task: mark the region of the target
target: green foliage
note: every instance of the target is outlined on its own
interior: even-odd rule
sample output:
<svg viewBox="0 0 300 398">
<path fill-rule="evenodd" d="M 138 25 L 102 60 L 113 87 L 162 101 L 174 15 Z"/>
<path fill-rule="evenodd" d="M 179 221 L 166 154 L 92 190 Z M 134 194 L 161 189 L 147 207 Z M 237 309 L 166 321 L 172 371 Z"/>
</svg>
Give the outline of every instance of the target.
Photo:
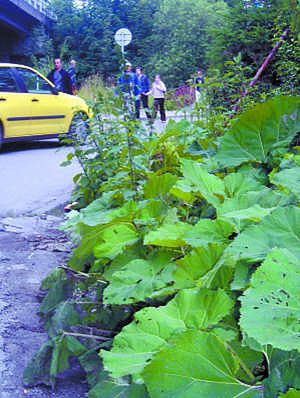
<svg viewBox="0 0 300 398">
<path fill-rule="evenodd" d="M 197 289 L 193 290 L 183 290 L 172 300 L 165 307 L 153 308 L 146 308 L 136 313 L 134 322 L 124 328 L 115 339 L 111 352 L 103 351 L 102 356 L 104 360 L 104 366 L 112 371 L 112 376 L 117 377 L 124 376 L 130 374 L 140 374 L 155 353 L 163 347 L 175 333 L 180 333 L 189 329 L 206 329 L 215 325 L 228 314 L 232 307 L 232 302 L 228 296 L 222 291 L 215 292 L 203 289 Z"/>
<path fill-rule="evenodd" d="M 163 252 L 159 253 L 154 252 L 152 257 L 147 260 L 139 259 L 132 260 L 118 271 L 114 272 L 109 280 L 110 284 L 104 291 L 104 302 L 111 304 L 117 304 L 121 305 L 134 303 L 158 296 L 168 294 L 169 291 L 173 291 L 168 287 L 173 281 L 172 274 L 174 270 L 174 266 L 169 255 Z"/>
<path fill-rule="evenodd" d="M 220 396 L 227 398 L 242 395 L 248 397 L 259 398 L 259 393 L 255 391 L 255 388 L 240 382 L 236 377 L 239 365 L 238 358 L 234 357 L 227 348 L 223 341 L 213 334 L 200 331 L 188 331 L 177 336 L 172 340 L 170 345 L 161 351 L 153 360 L 144 372 L 144 376 L 146 384 L 152 397 L 162 398 L 171 396 L 178 397 L 197 397 L 201 396 L 209 398 Z"/>
<path fill-rule="evenodd" d="M 286 394 L 282 394 L 278 397 L 283 398 L 300 398 L 300 391 L 298 390 L 290 389 L 292 390 L 289 390 Z"/>
<path fill-rule="evenodd" d="M 288 97 L 282 98 L 278 97 L 263 104 L 258 105 L 252 109 L 246 112 L 234 123 L 229 132 L 227 132 L 221 140 L 220 150 L 217 155 L 217 161 L 224 167 L 237 166 L 245 162 L 253 161 L 264 163 L 269 163 L 274 155 L 279 151 L 286 149 L 298 132 L 300 127 L 299 98 Z"/>
<path fill-rule="evenodd" d="M 121 383 L 123 384 L 117 384 L 111 381 L 104 381 L 97 384 L 89 393 L 88 397 L 91 398 L 148 398 L 149 396 L 144 386 L 142 385 L 138 385 L 132 384 L 132 385 Z"/>
<path fill-rule="evenodd" d="M 232 235 L 236 228 L 230 223 L 226 221 L 219 219 L 215 220 L 207 219 L 202 219 L 197 223 L 193 229 L 187 232 L 184 236 L 184 240 L 189 244 L 194 247 L 201 247 L 209 243 L 224 243 L 228 242 L 227 238 Z"/>
<path fill-rule="evenodd" d="M 222 1 L 211 2 L 195 0 L 162 0 L 158 11 L 155 15 L 153 23 L 153 31 L 151 47 L 153 49 L 147 63 L 152 71 L 156 73 L 161 73 L 165 78 L 168 84 L 177 85 L 181 84 L 191 76 L 199 66 L 206 67 L 207 63 L 207 59 L 206 55 L 212 39 L 214 26 L 226 22 L 228 10 L 227 5 Z"/>
<path fill-rule="evenodd" d="M 24 55 L 24 56 L 29 58 L 29 62 L 42 73 L 47 76 L 49 72 L 53 67 L 53 62 L 52 58 L 54 53 L 53 40 L 50 32 L 48 32 L 45 26 L 41 24 L 36 24 L 38 25 L 34 25 L 29 34 L 24 41 L 20 50 Z"/>
<path fill-rule="evenodd" d="M 91 398 L 120 396 L 161 398 L 170 397 L 229 397 L 278 398 L 300 389 L 299 370 L 299 261 L 300 219 L 299 194 L 295 181 L 298 177 L 299 160 L 298 147 L 293 147 L 293 140 L 299 130 L 299 98 L 280 96 L 257 106 L 241 115 L 226 132 L 218 148 L 215 142 L 215 133 L 204 129 L 201 122 L 170 122 L 163 134 L 148 135 L 139 123 L 120 118 L 117 111 L 111 119 L 99 114 L 90 123 L 91 131 L 84 144 L 74 145 L 74 154 L 80 161 L 84 172 L 76 177 L 78 209 L 72 211 L 62 228 L 70 234 L 77 246 L 67 266 L 53 273 L 43 284 L 47 294 L 40 307 L 50 339 L 29 365 L 25 373 L 25 383 L 32 385 L 41 382 L 54 384 L 55 378 L 69 366 L 69 358 L 76 356 L 87 375 Z"/>
<path fill-rule="evenodd" d="M 90 1 L 83 7 L 79 7 L 71 0 L 53 0 L 53 10 L 57 17 L 57 21 L 53 27 L 54 48 L 66 63 L 72 58 L 83 61 L 77 63 L 79 82 L 84 77 L 91 75 L 99 74 L 106 76 L 111 73 L 111 64 L 115 65 L 115 72 L 118 68 L 118 54 L 114 45 L 113 36 L 119 25 L 118 17 L 114 15 L 113 4 L 107 1 L 100 2 L 96 1 Z"/>
<path fill-rule="evenodd" d="M 299 224 L 300 216 L 300 209 L 297 207 L 278 207 L 269 215 L 264 218 L 260 224 L 250 226 L 237 237 L 227 250 L 227 253 L 237 259 L 242 259 L 252 263 L 259 261 L 264 260 L 268 253 L 275 248 L 286 248 L 297 258 L 300 254 L 299 240 L 300 234 Z"/>
<path fill-rule="evenodd" d="M 242 330 L 248 336 L 253 338 L 263 345 L 269 344 L 279 349 L 286 350 L 300 349 L 297 336 L 300 331 L 298 324 L 298 320 L 300 316 L 299 296 L 297 287 L 300 282 L 300 275 L 299 264 L 296 258 L 291 255 L 287 250 L 282 250 L 274 249 L 267 257 L 260 267 L 256 270 L 251 279 L 250 286 L 241 299 L 242 306 L 241 311 L 240 325 Z"/>
<path fill-rule="evenodd" d="M 299 375 L 300 355 L 298 351 L 282 351 L 274 349 L 269 349 L 265 354 L 268 361 L 268 367 L 269 377 L 264 381 L 265 393 L 266 398 L 278 398 L 278 392 L 282 393 L 286 392 L 289 388 L 293 387 L 296 389 L 300 389 L 300 379 Z"/>
<path fill-rule="evenodd" d="M 275 185 L 284 190 L 287 190 L 288 193 L 292 193 L 296 195 L 298 200 L 299 199 L 300 199 L 300 167 L 296 166 L 288 169 L 284 169 L 272 175 L 272 178 L 270 178 L 270 181 Z"/>
</svg>

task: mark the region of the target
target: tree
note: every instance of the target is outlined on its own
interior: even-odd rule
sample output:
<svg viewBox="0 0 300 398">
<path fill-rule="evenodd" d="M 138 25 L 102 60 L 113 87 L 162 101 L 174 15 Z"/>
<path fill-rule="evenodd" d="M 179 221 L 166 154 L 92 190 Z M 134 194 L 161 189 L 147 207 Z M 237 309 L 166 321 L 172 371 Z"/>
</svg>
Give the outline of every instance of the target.
<svg viewBox="0 0 300 398">
<path fill-rule="evenodd" d="M 78 67 L 79 78 L 98 73 L 106 77 L 117 70 L 117 53 L 113 39 L 113 34 L 119 23 L 118 16 L 114 15 L 113 10 L 113 4 L 107 0 L 102 1 L 90 0 L 81 8 L 75 6 L 72 0 L 54 0 L 54 9 L 57 16 L 57 22 L 54 27 L 53 32 L 54 41 L 59 55 L 67 62 L 72 58 L 79 60 Z"/>
<path fill-rule="evenodd" d="M 242 57 L 242 62 L 246 65 L 251 67 L 254 74 L 286 28 L 291 27 L 295 12 L 296 6 L 293 6 L 293 0 L 227 0 L 230 12 L 227 17 L 227 24 L 224 26 L 216 26 L 214 33 L 215 43 L 208 51 L 207 55 L 211 64 L 216 64 L 219 68 L 224 69 L 225 62 L 233 59 L 237 54 L 241 53 Z M 274 68 L 266 70 L 263 76 L 263 82 L 273 85 L 277 85 L 280 79 L 278 75 L 284 72 L 283 68 Z M 286 42 L 278 54 L 278 59 L 283 57 L 289 44 L 293 47 L 288 49 L 289 58 L 292 62 L 296 61 L 296 50 L 295 41 L 293 44 L 293 33 L 291 32 Z"/>
<path fill-rule="evenodd" d="M 214 26 L 226 24 L 226 20 L 228 12 L 228 7 L 223 1 L 187 0 L 163 0 L 160 9 L 157 13 L 154 21 L 151 51 L 152 55 L 149 61 L 149 66 L 154 71 L 163 75 L 168 84 L 177 85 L 185 81 L 198 67 L 208 67 L 208 62 L 207 53 L 210 46 L 212 46 L 214 41 L 212 34 Z"/>
</svg>

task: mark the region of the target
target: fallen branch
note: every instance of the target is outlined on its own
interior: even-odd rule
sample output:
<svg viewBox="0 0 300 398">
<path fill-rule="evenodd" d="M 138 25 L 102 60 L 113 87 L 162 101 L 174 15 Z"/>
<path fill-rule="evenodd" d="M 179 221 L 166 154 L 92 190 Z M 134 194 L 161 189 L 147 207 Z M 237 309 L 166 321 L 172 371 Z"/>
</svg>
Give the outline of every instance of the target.
<svg viewBox="0 0 300 398">
<path fill-rule="evenodd" d="M 108 282 L 97 278 L 98 273 L 85 273 L 80 271 L 76 271 L 64 265 L 61 265 L 57 267 L 62 269 L 68 274 L 72 277 L 76 279 L 85 279 L 94 278 L 96 277 L 97 282 L 101 283 L 106 285 Z"/>
<path fill-rule="evenodd" d="M 111 340 L 111 338 L 105 337 L 94 335 L 89 334 L 77 333 L 63 331 L 63 336 L 70 336 L 83 338 L 87 338 L 94 339 L 102 341 L 107 341 Z"/>
<path fill-rule="evenodd" d="M 233 117 L 237 112 L 240 108 L 243 100 L 248 94 L 250 90 L 257 82 L 261 75 L 268 65 L 289 34 L 290 29 L 289 28 L 284 31 L 284 32 L 275 46 L 271 51 L 269 54 L 265 59 L 263 63 L 258 70 L 256 74 L 249 84 L 248 88 L 242 93 L 237 103 L 233 108 L 232 112 L 229 117 L 229 119 L 232 119 Z"/>
<path fill-rule="evenodd" d="M 79 325 L 75 326 L 72 326 L 71 328 L 71 332 L 85 334 L 97 336 L 110 337 L 113 335 L 117 334 L 117 332 L 110 330 L 103 329 L 99 329 L 94 327 L 90 327 L 86 325 Z"/>
</svg>

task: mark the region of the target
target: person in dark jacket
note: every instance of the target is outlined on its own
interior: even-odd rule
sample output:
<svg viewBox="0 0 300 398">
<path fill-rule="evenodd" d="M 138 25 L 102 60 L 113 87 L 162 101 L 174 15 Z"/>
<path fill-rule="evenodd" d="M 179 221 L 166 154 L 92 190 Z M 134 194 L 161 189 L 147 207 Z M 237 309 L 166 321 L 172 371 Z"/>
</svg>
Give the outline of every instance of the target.
<svg viewBox="0 0 300 398">
<path fill-rule="evenodd" d="M 135 104 L 136 106 L 136 118 L 138 119 L 140 118 L 140 114 L 141 104 L 142 103 L 144 109 L 147 117 L 149 121 L 151 118 L 151 113 L 149 109 L 149 103 L 148 99 L 149 97 L 150 85 L 148 77 L 144 74 L 142 72 L 142 67 L 136 67 L 136 75 L 137 77 L 140 94 L 140 98 L 137 99 Z"/>
<path fill-rule="evenodd" d="M 132 66 L 130 62 L 126 62 L 124 71 L 121 75 L 118 80 L 118 86 L 120 90 L 123 94 L 128 94 L 131 96 L 138 96 L 140 93 L 138 82 L 138 80 L 136 76 L 132 71 Z"/>
<path fill-rule="evenodd" d="M 72 91 L 73 95 L 76 95 L 78 90 L 77 84 L 76 71 L 76 62 L 73 58 L 70 62 L 69 66 L 68 71 L 67 71 L 70 77 L 72 85 Z"/>
<path fill-rule="evenodd" d="M 62 67 L 61 59 L 59 58 L 55 58 L 54 63 L 54 69 L 49 73 L 47 77 L 55 86 L 58 91 L 63 92 L 68 94 L 72 94 L 72 84 L 71 79 L 67 71 L 65 71 Z"/>
<path fill-rule="evenodd" d="M 124 71 L 121 75 L 118 80 L 118 85 L 115 93 L 117 96 L 120 91 L 123 98 L 123 104 L 125 112 L 126 113 L 130 114 L 130 118 L 136 118 L 136 109 L 134 109 L 136 102 L 140 96 L 140 91 L 136 74 L 132 72 L 132 66 L 130 62 L 126 62 L 125 66 Z"/>
</svg>

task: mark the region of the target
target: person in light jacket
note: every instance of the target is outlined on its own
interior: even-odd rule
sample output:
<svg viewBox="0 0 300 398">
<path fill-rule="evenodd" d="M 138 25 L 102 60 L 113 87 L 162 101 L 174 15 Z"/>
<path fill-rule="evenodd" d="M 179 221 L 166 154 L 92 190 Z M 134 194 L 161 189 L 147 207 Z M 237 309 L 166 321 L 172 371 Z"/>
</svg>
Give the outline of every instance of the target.
<svg viewBox="0 0 300 398">
<path fill-rule="evenodd" d="M 159 111 L 161 120 L 164 124 L 166 121 L 166 114 L 164 106 L 165 100 L 166 87 L 162 80 L 161 81 L 160 75 L 156 75 L 154 81 L 152 85 L 152 88 L 150 93 L 153 95 L 154 99 L 154 103 L 155 117 L 158 111 Z"/>
</svg>

